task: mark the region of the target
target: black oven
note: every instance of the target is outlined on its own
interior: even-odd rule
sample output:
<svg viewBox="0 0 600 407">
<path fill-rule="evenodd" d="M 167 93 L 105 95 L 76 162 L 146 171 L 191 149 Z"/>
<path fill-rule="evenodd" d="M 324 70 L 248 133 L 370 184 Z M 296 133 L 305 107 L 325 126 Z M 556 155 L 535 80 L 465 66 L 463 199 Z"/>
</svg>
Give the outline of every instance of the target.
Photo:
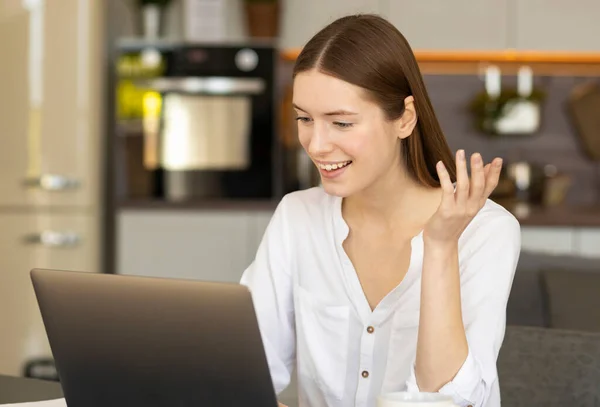
<svg viewBox="0 0 600 407">
<path fill-rule="evenodd" d="M 139 199 L 144 198 L 179 201 L 213 198 L 221 199 L 238 198 L 247 199 L 278 197 L 276 164 L 277 142 L 275 135 L 275 80 L 276 48 L 266 45 L 229 44 L 168 44 L 150 47 L 142 44 L 123 44 L 119 45 L 116 59 L 116 156 L 121 180 L 118 195 L 126 199 Z"/>
</svg>

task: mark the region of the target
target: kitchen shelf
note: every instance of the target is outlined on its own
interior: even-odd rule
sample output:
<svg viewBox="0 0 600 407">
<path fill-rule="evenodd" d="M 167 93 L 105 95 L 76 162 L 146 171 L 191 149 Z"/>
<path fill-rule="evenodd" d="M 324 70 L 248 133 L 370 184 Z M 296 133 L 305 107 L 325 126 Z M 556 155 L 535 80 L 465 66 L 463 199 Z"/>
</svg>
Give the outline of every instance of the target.
<svg viewBox="0 0 600 407">
<path fill-rule="evenodd" d="M 455 74 L 460 75 L 481 74 L 488 65 L 496 65 L 501 69 L 503 74 L 516 74 L 519 68 L 524 65 L 530 66 L 536 75 L 568 76 L 600 76 L 600 53 L 553 52 L 547 51 L 518 51 L 514 50 L 492 51 L 451 51 L 415 50 L 414 52 L 423 74 Z M 293 62 L 299 54 L 300 49 L 285 49 L 280 53 L 284 61 Z"/>
<path fill-rule="evenodd" d="M 527 214 L 521 214 L 519 210 L 515 207 L 510 205 L 505 205 L 505 208 L 515 215 L 522 226 L 551 227 L 567 227 L 596 228 L 600 228 L 600 207 L 597 203 L 593 205 L 565 205 L 554 207 L 532 206 L 528 208 Z"/>
</svg>

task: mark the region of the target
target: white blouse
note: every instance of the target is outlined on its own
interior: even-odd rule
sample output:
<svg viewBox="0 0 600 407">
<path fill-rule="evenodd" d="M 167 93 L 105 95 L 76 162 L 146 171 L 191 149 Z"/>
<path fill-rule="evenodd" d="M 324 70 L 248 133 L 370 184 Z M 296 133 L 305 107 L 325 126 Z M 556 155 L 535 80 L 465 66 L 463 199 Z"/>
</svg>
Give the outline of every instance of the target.
<svg viewBox="0 0 600 407">
<path fill-rule="evenodd" d="M 423 242 L 421 234 L 413 238 L 411 260 L 405 279 L 371 311 L 354 268 L 342 245 L 349 231 L 341 212 L 341 198 L 328 195 L 319 187 L 287 194 L 279 204 L 268 226 L 253 262 L 245 271 L 241 281 L 251 291 L 275 390 L 278 394 L 288 386 L 292 370 L 297 367 L 299 407 L 375 407 L 377 396 L 381 393 L 406 390 L 418 391 L 414 374 L 419 316 Z M 520 227 L 518 221 L 502 207 L 489 200 L 463 233 L 459 241 L 462 311 L 469 347 L 468 357 L 456 376 L 439 391 L 450 396 L 461 406 L 500 407 L 500 398 L 496 367 L 496 359 L 504 336 L 506 306 L 520 251 Z"/>
</svg>

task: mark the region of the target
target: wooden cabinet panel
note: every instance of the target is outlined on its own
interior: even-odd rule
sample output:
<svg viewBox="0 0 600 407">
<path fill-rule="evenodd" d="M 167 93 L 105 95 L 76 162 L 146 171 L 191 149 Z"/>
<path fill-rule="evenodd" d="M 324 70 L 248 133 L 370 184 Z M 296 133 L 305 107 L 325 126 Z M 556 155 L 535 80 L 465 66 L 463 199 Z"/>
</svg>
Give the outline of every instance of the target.
<svg viewBox="0 0 600 407">
<path fill-rule="evenodd" d="M 389 19 L 405 36 L 413 49 L 452 50 L 501 50 L 509 47 L 508 38 L 508 0 L 456 0 L 452 1 L 442 0 L 424 0 L 420 1 L 398 0 L 389 0 Z"/>
<path fill-rule="evenodd" d="M 63 206 L 96 205 L 99 199 L 99 165 L 102 150 L 100 146 L 102 92 L 101 91 L 102 65 L 101 52 L 103 47 L 100 28 L 102 24 L 102 3 L 92 0 L 62 0 L 41 2 L 23 2 L 37 5 L 27 9 L 23 5 L 0 9 L 0 54 L 11 56 L 0 65 L 0 115 L 2 148 L 0 152 L 2 167 L 0 174 L 0 205 L 42 205 Z M 68 188 L 74 183 L 79 185 L 74 188 Z"/>
<path fill-rule="evenodd" d="M 98 252 L 97 225 L 94 217 L 86 214 L 69 214 L 1 213 L 0 219 L 0 324 L 2 331 L 0 338 L 0 374 L 21 375 L 24 362 L 29 358 L 51 355 L 45 332 L 31 282 L 29 272 L 33 268 L 45 268 L 97 272 Z"/>
<path fill-rule="evenodd" d="M 315 34 L 329 23 L 336 19 L 345 15 L 357 13 L 380 13 L 380 5 L 378 0 L 305 0 L 301 1 L 295 0 L 284 0 L 282 5 L 281 28 L 281 34 L 280 45 L 284 48 L 300 48 Z"/>
<path fill-rule="evenodd" d="M 570 51 L 591 51 L 596 52 L 600 51 L 600 0 L 579 0 L 575 1 L 553 0 L 514 0 L 516 9 L 515 14 L 516 23 L 515 25 L 516 49 L 523 50 Z"/>
</svg>

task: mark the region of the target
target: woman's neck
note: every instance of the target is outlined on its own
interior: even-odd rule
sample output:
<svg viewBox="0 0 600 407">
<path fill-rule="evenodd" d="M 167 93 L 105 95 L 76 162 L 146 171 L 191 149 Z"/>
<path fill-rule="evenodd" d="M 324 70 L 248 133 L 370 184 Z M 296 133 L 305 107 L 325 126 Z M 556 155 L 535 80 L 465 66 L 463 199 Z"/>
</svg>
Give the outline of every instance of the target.
<svg viewBox="0 0 600 407">
<path fill-rule="evenodd" d="M 441 198 L 441 189 L 423 186 L 403 171 L 384 179 L 365 190 L 344 199 L 343 204 L 343 211 L 344 217 L 349 224 L 370 226 L 394 229 L 398 226 L 420 229 L 438 208 Z"/>
</svg>

